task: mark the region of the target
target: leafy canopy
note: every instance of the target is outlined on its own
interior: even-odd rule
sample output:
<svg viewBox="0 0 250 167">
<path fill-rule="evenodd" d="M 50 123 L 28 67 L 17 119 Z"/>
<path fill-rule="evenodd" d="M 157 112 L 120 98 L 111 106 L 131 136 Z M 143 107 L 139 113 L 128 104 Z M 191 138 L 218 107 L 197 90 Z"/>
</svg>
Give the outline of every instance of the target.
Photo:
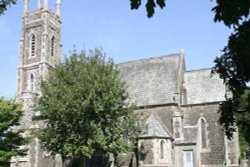
<svg viewBox="0 0 250 167">
<path fill-rule="evenodd" d="M 19 121 L 23 114 L 20 105 L 15 103 L 11 100 L 7 100 L 1 97 L 0 100 L 0 166 L 3 167 L 7 167 L 9 166 L 9 162 L 12 156 L 23 155 L 25 155 L 25 150 L 21 150 L 20 151 L 19 146 L 24 144 L 26 143 L 25 139 L 21 136 L 21 131 L 15 131 L 11 130 L 11 127 L 19 125 Z"/>
<path fill-rule="evenodd" d="M 40 111 L 46 122 L 46 128 L 39 131 L 39 137 L 47 149 L 53 153 L 59 153 L 64 156 L 81 157 L 83 156 L 90 157 L 97 152 L 106 155 L 113 153 L 116 157 L 119 153 L 123 153 L 131 148 L 138 132 L 140 131 L 136 123 L 137 119 L 132 106 L 128 104 L 128 95 L 125 88 L 124 82 L 121 81 L 115 65 L 112 60 L 106 60 L 104 55 L 99 49 L 92 51 L 87 56 L 85 52 L 78 53 L 75 51 L 72 52 L 70 57 L 62 64 L 51 70 L 48 79 L 41 84 L 42 95 L 38 102 L 37 109 Z"/>
<path fill-rule="evenodd" d="M 16 4 L 16 0 L 0 0 L 0 15 L 4 14 L 5 10 L 7 10 L 7 6 L 12 6 L 10 5 Z"/>
</svg>

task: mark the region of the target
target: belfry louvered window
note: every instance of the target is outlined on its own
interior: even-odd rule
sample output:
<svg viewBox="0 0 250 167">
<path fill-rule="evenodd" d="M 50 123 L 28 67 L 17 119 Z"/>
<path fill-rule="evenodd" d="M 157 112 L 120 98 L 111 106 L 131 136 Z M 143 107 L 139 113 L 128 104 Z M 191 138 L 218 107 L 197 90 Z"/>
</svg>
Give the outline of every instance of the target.
<svg viewBox="0 0 250 167">
<path fill-rule="evenodd" d="M 31 56 L 35 56 L 36 48 L 36 38 L 34 34 L 32 34 L 31 39 Z"/>
<path fill-rule="evenodd" d="M 51 56 L 54 56 L 55 44 L 55 37 L 53 36 L 51 40 Z"/>
</svg>

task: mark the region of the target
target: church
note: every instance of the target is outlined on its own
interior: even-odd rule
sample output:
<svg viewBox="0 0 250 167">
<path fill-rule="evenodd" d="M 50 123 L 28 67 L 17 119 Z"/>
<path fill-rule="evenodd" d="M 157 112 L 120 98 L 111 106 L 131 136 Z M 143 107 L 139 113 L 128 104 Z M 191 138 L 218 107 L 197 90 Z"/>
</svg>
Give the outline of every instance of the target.
<svg viewBox="0 0 250 167">
<path fill-rule="evenodd" d="M 233 140 L 228 140 L 218 122 L 220 115 L 218 112 L 219 104 L 224 101 L 227 90 L 221 79 L 215 74 L 211 74 L 211 69 L 202 69 L 190 71 L 186 71 L 184 52 L 179 53 L 117 64 L 122 79 L 127 85 L 129 95 L 131 100 L 136 104 L 138 112 L 143 112 L 145 116 L 143 121 L 146 126 L 146 132 L 138 138 L 138 150 L 135 162 L 136 166 L 143 167 L 239 167 L 239 150 L 238 133 L 235 131 Z M 39 1 L 38 8 L 33 11 L 29 11 L 29 0 L 24 0 L 24 11 L 22 19 L 22 33 L 19 45 L 20 49 L 19 58 L 17 85 L 17 99 L 23 103 L 23 108 L 25 112 L 20 124 L 22 128 L 41 128 L 45 125 L 39 119 L 39 113 L 33 111 L 32 108 L 34 102 L 40 94 L 40 81 L 48 75 L 48 71 L 61 61 L 62 46 L 61 41 L 61 20 L 60 16 L 61 0 L 56 0 L 56 8 L 53 12 L 49 6 L 49 0 L 44 0 L 42 6 Z M 28 149 L 28 155 L 24 157 L 13 157 L 11 161 L 11 167 L 52 167 L 59 165 L 55 162 L 59 159 L 56 155 L 56 160 L 48 153 L 42 150 L 40 141 L 36 139 L 27 146 L 23 146 Z M 132 166 L 127 161 L 124 166 Z"/>
</svg>

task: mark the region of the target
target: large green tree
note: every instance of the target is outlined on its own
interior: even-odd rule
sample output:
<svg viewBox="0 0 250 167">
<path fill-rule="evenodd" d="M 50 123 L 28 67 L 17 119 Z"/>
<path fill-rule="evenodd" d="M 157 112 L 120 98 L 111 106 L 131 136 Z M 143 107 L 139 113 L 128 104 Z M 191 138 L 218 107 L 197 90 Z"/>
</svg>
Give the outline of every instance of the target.
<svg viewBox="0 0 250 167">
<path fill-rule="evenodd" d="M 12 156 L 23 155 L 25 155 L 25 150 L 21 150 L 20 151 L 19 146 L 24 144 L 26 143 L 25 139 L 20 135 L 22 131 L 12 130 L 11 131 L 11 127 L 19 125 L 19 121 L 23 114 L 20 105 L 15 103 L 13 100 L 7 100 L 1 97 L 0 100 L 0 166 L 3 167 L 9 167 L 9 162 Z"/>
<path fill-rule="evenodd" d="M 133 107 L 128 102 L 128 96 L 124 82 L 120 79 L 118 71 L 112 60 L 107 60 L 104 55 L 100 50 L 96 49 L 87 55 L 83 52 L 79 53 L 73 51 L 70 56 L 65 62 L 51 70 L 48 79 L 41 84 L 42 95 L 38 101 L 37 108 L 41 113 L 46 123 L 46 128 L 39 131 L 38 135 L 43 143 L 44 147 L 53 153 L 60 153 L 64 157 L 70 157 L 76 160 L 86 157 L 90 158 L 96 153 L 107 156 L 111 153 L 117 158 L 120 153 L 124 153 L 132 148 L 137 135 L 140 130 L 137 125 L 137 116 L 134 112 Z"/>
</svg>

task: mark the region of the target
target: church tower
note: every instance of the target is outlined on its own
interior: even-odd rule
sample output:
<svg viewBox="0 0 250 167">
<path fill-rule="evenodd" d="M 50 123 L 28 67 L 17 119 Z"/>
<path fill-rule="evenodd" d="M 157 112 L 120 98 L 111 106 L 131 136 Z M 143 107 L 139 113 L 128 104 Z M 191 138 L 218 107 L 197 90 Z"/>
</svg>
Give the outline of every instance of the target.
<svg viewBox="0 0 250 167">
<path fill-rule="evenodd" d="M 17 90 L 17 96 L 21 99 L 24 94 L 28 94 L 32 96 L 40 95 L 40 81 L 45 78 L 47 74 L 49 69 L 54 67 L 56 64 L 60 63 L 61 51 L 61 29 L 60 8 L 61 4 L 60 0 L 56 0 L 56 9 L 55 13 L 49 9 L 49 0 L 44 0 L 44 4 L 41 8 L 41 2 L 38 0 L 38 8 L 33 11 L 29 11 L 29 0 L 24 0 L 24 12 L 22 24 L 22 33 L 20 43 L 20 54 L 18 71 Z"/>
<path fill-rule="evenodd" d="M 49 7 L 49 0 L 44 0 L 42 5 L 41 0 L 37 0 L 38 4 L 36 9 L 31 11 L 29 9 L 29 0 L 24 0 L 24 8 L 22 20 L 22 32 L 20 42 L 19 65 L 17 71 L 18 71 L 17 80 L 17 100 L 23 103 L 24 115 L 22 119 L 20 124 L 21 128 L 39 128 L 38 124 L 33 121 L 34 117 L 38 114 L 33 111 L 33 106 L 35 99 L 41 95 L 40 88 L 41 81 L 48 75 L 48 71 L 61 61 L 61 54 L 62 50 L 61 39 L 61 20 L 60 16 L 61 0 L 56 0 L 56 8 L 53 12 Z M 28 155 L 25 157 L 17 157 L 12 159 L 11 167 L 19 166 L 32 167 L 48 167 L 48 164 L 42 162 L 45 157 L 43 150 L 41 152 L 39 140 L 37 139 L 27 146 L 28 151 Z"/>
</svg>

